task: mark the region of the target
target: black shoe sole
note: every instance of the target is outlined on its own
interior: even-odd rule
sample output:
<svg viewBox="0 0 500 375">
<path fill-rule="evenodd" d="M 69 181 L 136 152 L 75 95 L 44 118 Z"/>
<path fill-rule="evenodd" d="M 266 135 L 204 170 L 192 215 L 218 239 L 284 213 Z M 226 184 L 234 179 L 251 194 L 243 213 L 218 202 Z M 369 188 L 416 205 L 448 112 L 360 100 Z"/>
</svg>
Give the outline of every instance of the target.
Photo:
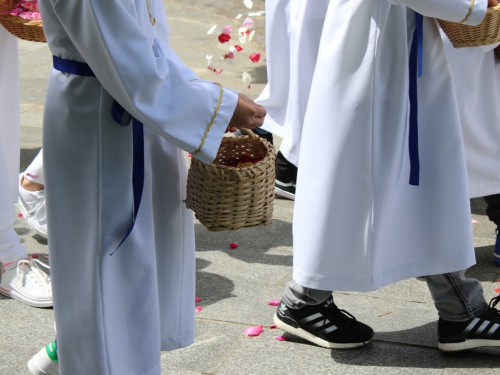
<svg viewBox="0 0 500 375">
<path fill-rule="evenodd" d="M 371 341 L 372 337 L 369 341 L 365 342 L 351 343 L 335 343 L 329 342 L 318 337 L 300 328 L 296 328 L 287 324 L 283 321 L 275 314 L 273 320 L 277 327 L 285 331 L 293 334 L 317 345 L 323 347 L 331 349 L 354 349 L 363 346 Z"/>
</svg>

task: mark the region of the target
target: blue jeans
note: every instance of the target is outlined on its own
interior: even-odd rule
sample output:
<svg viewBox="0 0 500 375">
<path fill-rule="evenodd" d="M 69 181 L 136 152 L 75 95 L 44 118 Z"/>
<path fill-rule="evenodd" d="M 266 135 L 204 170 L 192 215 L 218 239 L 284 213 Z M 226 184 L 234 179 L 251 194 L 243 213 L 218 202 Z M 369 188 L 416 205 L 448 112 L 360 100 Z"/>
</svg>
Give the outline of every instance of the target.
<svg viewBox="0 0 500 375">
<path fill-rule="evenodd" d="M 446 274 L 426 276 L 425 278 L 440 318 L 449 321 L 468 321 L 482 314 L 488 309 L 488 305 L 485 300 L 482 287 L 479 281 L 465 276 L 465 271 L 461 271 Z M 302 287 L 294 281 L 290 281 L 286 287 L 282 300 L 288 307 L 297 309 L 307 305 L 314 305 L 322 303 L 327 300 L 332 293 L 331 291 L 325 291 Z"/>
</svg>

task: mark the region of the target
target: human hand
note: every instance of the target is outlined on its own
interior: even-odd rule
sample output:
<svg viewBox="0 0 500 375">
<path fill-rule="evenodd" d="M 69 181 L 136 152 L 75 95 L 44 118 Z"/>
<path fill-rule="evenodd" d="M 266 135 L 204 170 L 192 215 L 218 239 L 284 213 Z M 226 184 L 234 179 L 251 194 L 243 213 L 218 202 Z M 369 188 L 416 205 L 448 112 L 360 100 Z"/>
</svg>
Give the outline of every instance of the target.
<svg viewBox="0 0 500 375">
<path fill-rule="evenodd" d="M 498 5 L 498 1 L 496 0 L 488 0 L 488 8 L 491 7 L 497 6 Z"/>
<path fill-rule="evenodd" d="M 240 93 L 239 96 L 237 105 L 232 117 L 228 125 L 228 131 L 235 132 L 239 128 L 253 129 L 262 126 L 264 118 L 267 114 L 267 112 L 263 106 L 257 104 L 252 100 L 245 95 Z"/>
</svg>

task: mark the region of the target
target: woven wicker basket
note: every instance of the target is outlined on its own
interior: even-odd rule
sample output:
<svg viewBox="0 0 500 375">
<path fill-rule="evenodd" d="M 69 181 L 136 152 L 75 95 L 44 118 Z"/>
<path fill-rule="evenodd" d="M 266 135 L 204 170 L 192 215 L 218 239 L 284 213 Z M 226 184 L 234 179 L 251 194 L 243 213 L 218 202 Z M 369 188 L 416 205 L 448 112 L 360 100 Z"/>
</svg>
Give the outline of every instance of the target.
<svg viewBox="0 0 500 375">
<path fill-rule="evenodd" d="M 3 15 L 4 12 L 12 10 L 19 1 L 17 0 L 0 0 L 0 22 L 5 29 L 18 38 L 30 41 L 39 42 L 46 42 L 46 40 L 41 21 L 31 21 L 17 16 L 7 15 Z"/>
<path fill-rule="evenodd" d="M 235 137 L 224 137 L 214 163 L 206 164 L 193 157 L 191 163 L 188 176 L 186 206 L 194 211 L 197 219 L 210 231 L 236 230 L 243 228 L 271 225 L 272 221 L 274 197 L 275 165 L 276 154 L 273 146 L 266 141 L 256 136 L 250 131 L 247 136 Z M 238 167 L 230 166 L 248 158 L 255 159 L 264 158 L 254 164 Z"/>
<path fill-rule="evenodd" d="M 481 24 L 477 26 L 472 26 L 440 20 L 438 20 L 441 27 L 450 40 L 453 46 L 456 48 L 481 46 L 493 44 L 500 42 L 500 4 L 496 6 L 488 9 L 486 15 Z"/>
</svg>

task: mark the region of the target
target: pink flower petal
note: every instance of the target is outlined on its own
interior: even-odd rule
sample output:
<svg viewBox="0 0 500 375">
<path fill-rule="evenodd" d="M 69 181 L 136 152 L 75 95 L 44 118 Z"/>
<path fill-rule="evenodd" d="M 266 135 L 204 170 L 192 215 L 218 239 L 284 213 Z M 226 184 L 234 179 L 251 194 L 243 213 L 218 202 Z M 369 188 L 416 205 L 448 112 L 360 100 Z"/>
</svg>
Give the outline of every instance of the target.
<svg viewBox="0 0 500 375">
<path fill-rule="evenodd" d="M 252 62 L 256 63 L 260 61 L 261 56 L 259 52 L 256 52 L 249 56 L 249 59 L 253 61 Z"/>
<path fill-rule="evenodd" d="M 23 214 L 21 213 L 20 212 L 17 216 L 21 218 L 23 217 Z"/>
<path fill-rule="evenodd" d="M 195 303 L 197 303 L 201 302 L 201 298 L 197 297 L 195 297 Z"/>
<path fill-rule="evenodd" d="M 44 256 L 45 259 L 49 259 L 49 256 L 47 255 Z"/>
<path fill-rule="evenodd" d="M 255 326 L 249 327 L 244 330 L 245 335 L 252 337 L 255 336 L 259 336 L 263 331 L 263 326 L 261 325 L 257 326 Z"/>
<path fill-rule="evenodd" d="M 188 157 L 192 157 L 192 154 L 190 153 L 187 154 Z"/>
<path fill-rule="evenodd" d="M 198 312 L 198 313 L 202 311 L 203 308 L 200 306 L 199 306 L 195 308 L 196 312 Z"/>
<path fill-rule="evenodd" d="M 268 301 L 268 305 L 274 306 L 278 306 L 280 302 L 280 300 L 278 299 L 274 299 L 276 300 Z"/>
<path fill-rule="evenodd" d="M 500 288 L 496 288 L 495 291 L 496 293 L 500 293 Z"/>
<path fill-rule="evenodd" d="M 479 221 L 475 219 L 471 219 L 471 223 L 473 224 L 477 224 L 478 222 Z"/>
<path fill-rule="evenodd" d="M 248 28 L 252 28 L 254 26 L 255 22 L 252 18 L 248 17 L 243 21 L 242 26 Z"/>
<path fill-rule="evenodd" d="M 280 341 L 289 341 L 290 339 L 289 337 L 279 336 L 275 336 L 274 339 Z"/>
<path fill-rule="evenodd" d="M 232 26 L 231 25 L 228 25 L 224 26 L 224 27 L 222 31 L 223 34 L 229 34 L 227 35 L 231 34 L 232 30 Z"/>
<path fill-rule="evenodd" d="M 231 249 L 235 249 L 238 248 L 238 244 L 235 242 L 231 243 L 230 242 L 229 246 Z"/>
<path fill-rule="evenodd" d="M 270 329 L 274 329 L 277 328 L 276 324 L 272 324 L 270 327 Z"/>
<path fill-rule="evenodd" d="M 229 53 L 224 55 L 224 59 L 234 59 L 234 54 L 233 52 L 229 52 Z"/>
</svg>

